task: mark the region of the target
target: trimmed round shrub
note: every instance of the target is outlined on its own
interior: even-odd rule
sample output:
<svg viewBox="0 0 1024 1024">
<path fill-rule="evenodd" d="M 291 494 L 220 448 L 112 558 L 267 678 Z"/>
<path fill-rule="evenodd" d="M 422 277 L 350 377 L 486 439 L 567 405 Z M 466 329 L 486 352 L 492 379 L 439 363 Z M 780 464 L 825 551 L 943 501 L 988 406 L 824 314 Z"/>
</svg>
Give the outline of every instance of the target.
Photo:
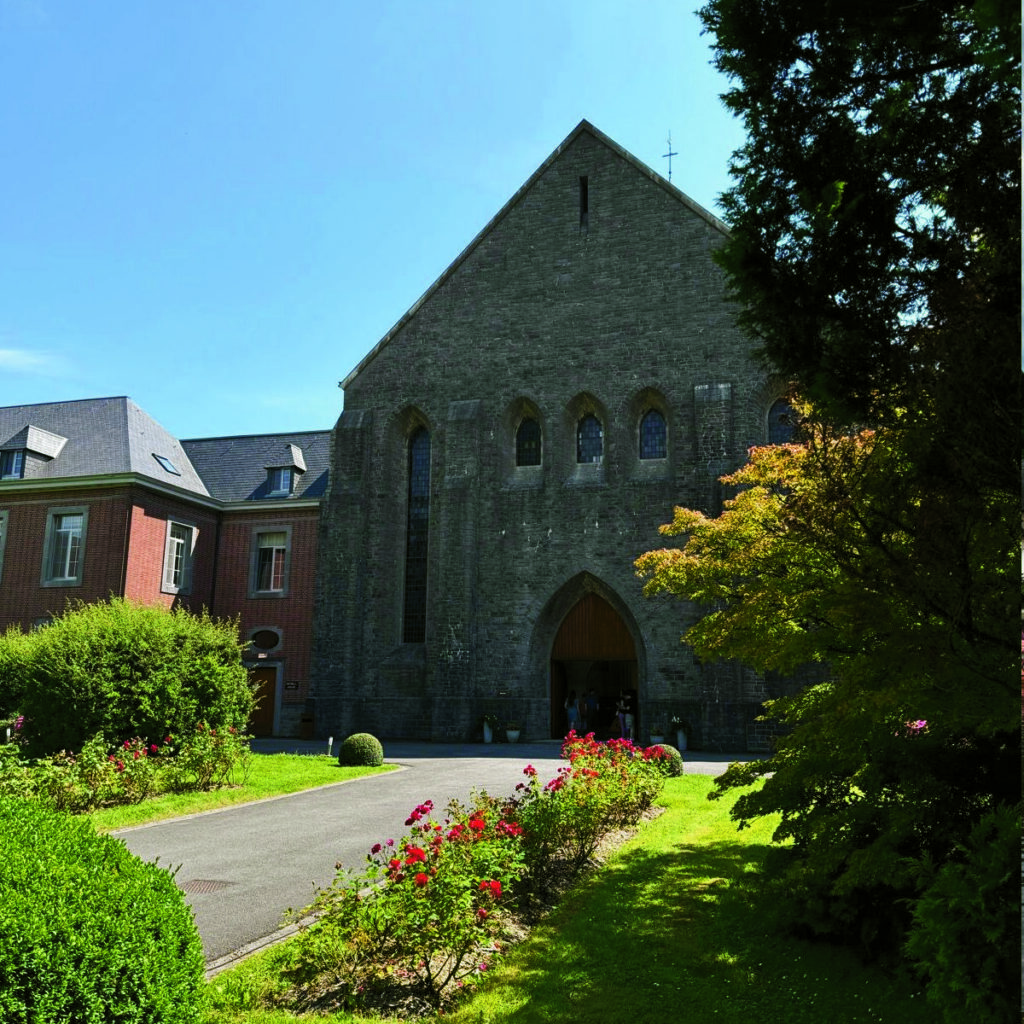
<svg viewBox="0 0 1024 1024">
<path fill-rule="evenodd" d="M 35 1024 L 142 1024 L 198 1024 L 204 997 L 204 955 L 190 909 L 168 870 L 140 861 L 119 840 L 98 834 L 88 820 L 54 812 L 37 803 L 0 796 L 0 919 L 0 1021 L 31 1021 Z"/>
<path fill-rule="evenodd" d="M 24 734 L 30 756 L 41 757 L 63 750 L 80 751 L 85 741 L 100 732 L 112 743 L 135 737 L 160 744 L 166 736 L 192 735 L 201 721 L 211 728 L 245 730 L 255 701 L 234 622 L 213 620 L 207 615 L 140 605 L 116 597 L 108 602 L 74 605 L 46 627 L 16 640 L 0 637 L 11 659 L 18 659 L 21 683 L 20 710 L 25 716 Z"/>
<path fill-rule="evenodd" d="M 381 766 L 383 762 L 383 748 L 379 740 L 371 734 L 365 733 L 357 733 L 350 736 L 343 741 L 339 749 L 338 761 L 340 766 Z"/>
<path fill-rule="evenodd" d="M 670 777 L 676 777 L 684 775 L 684 763 L 682 755 L 676 747 L 665 743 L 660 743 L 656 745 L 662 749 L 667 758 L 662 765 L 666 775 Z"/>
</svg>

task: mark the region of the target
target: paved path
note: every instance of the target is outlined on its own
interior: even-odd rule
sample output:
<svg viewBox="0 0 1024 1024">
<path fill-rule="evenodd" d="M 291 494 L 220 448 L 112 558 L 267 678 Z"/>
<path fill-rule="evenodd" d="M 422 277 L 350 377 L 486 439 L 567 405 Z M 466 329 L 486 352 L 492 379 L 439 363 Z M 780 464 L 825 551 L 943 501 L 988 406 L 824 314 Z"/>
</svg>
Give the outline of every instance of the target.
<svg viewBox="0 0 1024 1024">
<path fill-rule="evenodd" d="M 134 854 L 178 869 L 176 879 L 193 908 L 209 966 L 215 968 L 280 937 L 283 916 L 289 908 L 300 909 L 309 903 L 316 887 L 329 885 L 337 862 L 359 870 L 372 843 L 391 837 L 400 838 L 407 830 L 404 822 L 413 807 L 430 798 L 440 811 L 452 796 L 465 801 L 475 788 L 499 795 L 513 792 L 527 763 L 534 763 L 543 778 L 553 777 L 561 763 L 558 742 L 509 745 L 400 743 L 386 743 L 386 761 L 402 766 L 398 771 L 255 803 L 132 828 L 116 833 Z M 689 754 L 686 766 L 687 773 L 719 774 L 730 761 L 746 759 L 749 755 Z M 326 744 L 296 741 L 255 741 L 253 750 L 326 753 Z"/>
</svg>

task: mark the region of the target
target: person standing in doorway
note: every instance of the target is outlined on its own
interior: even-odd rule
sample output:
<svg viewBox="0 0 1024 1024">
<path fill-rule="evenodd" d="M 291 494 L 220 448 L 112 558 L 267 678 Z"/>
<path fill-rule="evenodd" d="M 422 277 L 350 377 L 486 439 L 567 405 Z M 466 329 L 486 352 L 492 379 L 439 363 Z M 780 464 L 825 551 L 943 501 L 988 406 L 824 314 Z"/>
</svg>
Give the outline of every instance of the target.
<svg viewBox="0 0 1024 1024">
<path fill-rule="evenodd" d="M 569 731 L 577 732 L 580 722 L 580 708 L 575 689 L 570 691 L 568 697 L 565 702 L 564 706 L 567 714 Z"/>
<path fill-rule="evenodd" d="M 623 737 L 632 741 L 635 736 L 635 695 L 633 690 L 625 690 L 623 693 L 624 705 L 624 730 Z"/>
<path fill-rule="evenodd" d="M 584 732 L 597 730 L 599 722 L 599 713 L 600 707 L 597 694 L 595 689 L 591 687 L 584 698 L 582 710 L 582 728 Z"/>
</svg>

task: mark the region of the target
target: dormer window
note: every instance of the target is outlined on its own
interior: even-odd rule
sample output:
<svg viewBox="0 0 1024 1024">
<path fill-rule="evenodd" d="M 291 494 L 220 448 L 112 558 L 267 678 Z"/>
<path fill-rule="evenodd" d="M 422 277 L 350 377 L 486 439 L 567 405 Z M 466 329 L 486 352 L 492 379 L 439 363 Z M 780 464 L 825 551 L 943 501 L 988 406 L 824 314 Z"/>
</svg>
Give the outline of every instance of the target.
<svg viewBox="0 0 1024 1024">
<path fill-rule="evenodd" d="M 307 470 L 301 448 L 293 443 L 283 445 L 283 452 L 278 445 L 264 464 L 267 474 L 266 490 L 262 493 L 264 497 L 278 497 L 291 496 L 294 492 L 298 477 Z"/>
<path fill-rule="evenodd" d="M 267 494 L 274 496 L 291 495 L 294 482 L 294 467 L 275 467 L 268 470 L 269 489 Z"/>
<path fill-rule="evenodd" d="M 67 441 L 66 438 L 30 424 L 28 424 L 9 438 L 0 437 L 0 480 L 24 479 L 27 470 L 29 476 L 34 475 L 36 468 L 58 457 Z"/>
<path fill-rule="evenodd" d="M 15 449 L 17 450 L 7 450 L 0 452 L 0 479 L 20 479 L 24 477 L 25 455 L 25 450 Z"/>
</svg>

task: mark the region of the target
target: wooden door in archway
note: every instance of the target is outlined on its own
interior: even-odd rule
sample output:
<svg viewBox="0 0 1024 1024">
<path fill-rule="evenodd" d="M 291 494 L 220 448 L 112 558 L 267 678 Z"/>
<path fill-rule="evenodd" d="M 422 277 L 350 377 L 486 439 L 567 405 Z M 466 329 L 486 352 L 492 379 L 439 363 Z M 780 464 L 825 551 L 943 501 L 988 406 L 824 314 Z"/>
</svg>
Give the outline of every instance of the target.
<svg viewBox="0 0 1024 1024">
<path fill-rule="evenodd" d="M 616 699 L 622 689 L 634 690 L 634 708 L 637 685 L 637 658 L 633 638 L 624 620 L 605 599 L 592 592 L 584 595 L 570 610 L 562 621 L 552 647 L 551 658 L 551 738 L 562 738 L 568 727 L 564 704 L 569 693 L 574 690 L 581 700 L 592 690 L 597 699 L 598 710 L 590 715 L 585 728 L 603 738 L 619 734 L 615 710 Z"/>
<path fill-rule="evenodd" d="M 251 681 L 256 684 L 256 696 L 257 704 L 249 720 L 248 729 L 249 733 L 257 737 L 270 737 L 273 733 L 278 669 L 274 667 L 263 667 L 250 670 Z"/>
</svg>

